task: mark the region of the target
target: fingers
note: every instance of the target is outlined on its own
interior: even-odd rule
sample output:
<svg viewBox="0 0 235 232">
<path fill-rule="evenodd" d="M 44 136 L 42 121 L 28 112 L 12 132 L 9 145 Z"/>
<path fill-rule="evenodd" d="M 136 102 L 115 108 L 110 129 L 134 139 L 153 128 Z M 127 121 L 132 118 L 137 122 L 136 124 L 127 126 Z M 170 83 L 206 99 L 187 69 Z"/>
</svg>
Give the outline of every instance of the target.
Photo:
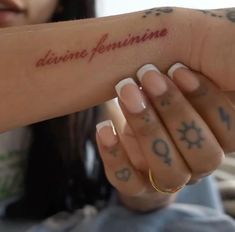
<svg viewBox="0 0 235 232">
<path fill-rule="evenodd" d="M 137 75 L 141 83 L 144 90 L 148 95 L 151 102 L 168 131 L 184 159 L 191 170 L 194 179 L 210 174 L 213 171 L 219 166 L 223 157 L 223 151 L 210 129 L 205 122 L 180 91 L 169 78 L 162 74 L 154 67 L 150 65 L 147 65 L 140 69 Z"/>
<path fill-rule="evenodd" d="M 100 153 L 104 166 L 105 172 L 108 179 L 113 186 L 122 193 L 128 195 L 132 196 L 140 194 L 145 191 L 146 187 L 143 178 L 139 172 L 134 168 L 129 160 L 125 151 L 122 145 L 111 121 L 110 120 L 101 123 L 97 125 L 97 131 L 96 138 Z"/>
<path fill-rule="evenodd" d="M 125 79 L 118 83 L 116 90 L 119 97 L 119 104 L 127 122 L 127 129 L 123 134 L 111 136 L 114 131 L 112 124 L 104 124 L 98 127 L 99 135 L 97 139 L 102 158 L 104 162 L 106 174 L 111 183 L 121 192 L 124 192 L 130 195 L 135 195 L 147 187 L 145 175 L 150 167 L 156 183 L 163 190 L 172 190 L 177 189 L 181 186 L 198 182 L 201 177 L 208 175 L 214 171 L 221 163 L 224 156 L 224 152 L 234 151 L 235 147 L 233 140 L 235 134 L 234 123 L 235 115 L 234 110 L 224 94 L 212 83 L 208 79 L 201 75 L 191 71 L 182 65 L 176 64 L 168 71 L 173 80 L 159 72 L 157 68 L 152 65 L 147 65 L 143 67 L 138 71 L 137 75 L 141 83 L 142 89 L 136 84 L 132 78 Z M 112 139 L 112 143 L 106 143 Z M 105 143 L 105 133 L 107 138 Z M 134 145 L 136 149 L 131 149 Z"/>
<path fill-rule="evenodd" d="M 186 184 L 189 180 L 191 176 L 190 170 L 188 168 L 171 139 L 167 131 L 148 100 L 139 89 L 136 83 L 130 78 L 122 80 L 116 87 L 116 90 L 120 99 L 120 105 L 127 121 L 133 131 L 140 146 L 142 153 L 145 157 L 149 167 L 156 178 L 159 185 L 162 189 L 167 190 L 175 189 Z M 149 173 L 147 169 L 145 173 Z"/>
<path fill-rule="evenodd" d="M 171 75 L 175 84 L 177 85 L 200 115 L 209 126 L 215 135 L 219 142 L 225 152 L 233 152 L 235 149 L 235 145 L 234 141 L 235 135 L 235 125 L 234 121 L 235 117 L 235 112 L 230 102 L 221 90 L 220 90 L 208 79 L 199 73 L 193 72 L 186 67 L 180 64 L 175 64 L 170 70 Z M 195 88 L 191 87 L 195 84 Z"/>
</svg>

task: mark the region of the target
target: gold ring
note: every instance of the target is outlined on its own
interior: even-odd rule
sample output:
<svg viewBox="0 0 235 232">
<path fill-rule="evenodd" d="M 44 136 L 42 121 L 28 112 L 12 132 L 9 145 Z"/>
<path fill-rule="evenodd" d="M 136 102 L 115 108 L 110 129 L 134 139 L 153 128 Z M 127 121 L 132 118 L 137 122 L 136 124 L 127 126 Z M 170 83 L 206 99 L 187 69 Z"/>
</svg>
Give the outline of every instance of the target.
<svg viewBox="0 0 235 232">
<path fill-rule="evenodd" d="M 156 182 L 153 177 L 151 170 L 149 168 L 149 179 L 152 186 L 156 191 L 164 194 L 172 194 L 177 192 L 182 189 L 185 185 L 179 187 L 175 189 L 166 189 L 164 190 L 160 189 L 156 183 Z"/>
</svg>

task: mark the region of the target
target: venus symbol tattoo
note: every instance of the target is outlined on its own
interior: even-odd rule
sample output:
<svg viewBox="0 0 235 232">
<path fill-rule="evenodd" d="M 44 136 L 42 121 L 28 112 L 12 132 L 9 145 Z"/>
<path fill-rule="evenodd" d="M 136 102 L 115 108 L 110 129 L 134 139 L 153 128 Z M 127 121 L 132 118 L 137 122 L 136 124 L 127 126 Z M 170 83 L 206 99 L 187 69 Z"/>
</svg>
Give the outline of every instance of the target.
<svg viewBox="0 0 235 232">
<path fill-rule="evenodd" d="M 116 178 L 122 181 L 126 182 L 130 179 L 131 173 L 130 169 L 128 168 L 123 168 L 115 172 L 115 176 L 118 177 Z"/>
<path fill-rule="evenodd" d="M 165 163 L 169 166 L 171 165 L 171 161 L 169 145 L 162 139 L 157 139 L 153 142 L 152 149 L 154 153 L 162 158 L 164 162 Z"/>
<path fill-rule="evenodd" d="M 218 110 L 221 121 L 226 124 L 227 129 L 230 130 L 231 128 L 231 120 L 229 114 L 225 112 L 224 108 L 222 107 L 218 107 Z"/>
<path fill-rule="evenodd" d="M 181 138 L 180 139 L 186 143 L 188 147 L 188 149 L 190 149 L 194 147 L 199 148 L 201 148 L 202 144 L 202 143 L 204 140 L 204 138 L 202 136 L 202 132 L 201 128 L 197 127 L 195 122 L 193 121 L 190 123 L 182 122 L 182 127 L 177 131 L 181 134 Z"/>
</svg>

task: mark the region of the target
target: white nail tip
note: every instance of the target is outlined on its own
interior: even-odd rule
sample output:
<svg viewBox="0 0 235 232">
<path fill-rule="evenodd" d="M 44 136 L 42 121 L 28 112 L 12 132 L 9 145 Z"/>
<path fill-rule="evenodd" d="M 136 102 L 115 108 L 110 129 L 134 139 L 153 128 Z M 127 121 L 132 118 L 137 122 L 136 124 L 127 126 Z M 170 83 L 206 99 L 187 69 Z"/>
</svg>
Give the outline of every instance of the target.
<svg viewBox="0 0 235 232">
<path fill-rule="evenodd" d="M 156 71 L 157 73 L 161 73 L 157 67 L 152 64 L 147 64 L 143 66 L 137 71 L 137 76 L 140 82 L 141 82 L 143 77 L 146 72 L 151 71 Z"/>
<path fill-rule="evenodd" d="M 107 126 L 110 127 L 114 128 L 113 124 L 111 120 L 107 120 L 105 121 L 104 121 L 100 123 L 99 122 L 96 126 L 97 131 L 99 132 L 102 128 Z"/>
<path fill-rule="evenodd" d="M 122 88 L 126 85 L 129 84 L 133 84 L 137 86 L 136 82 L 131 78 L 128 78 L 121 80 L 115 87 L 117 93 L 120 98 L 120 93 Z"/>
<path fill-rule="evenodd" d="M 173 65 L 169 68 L 168 72 L 168 76 L 172 79 L 173 79 L 174 72 L 178 69 L 180 68 L 184 68 L 188 69 L 188 67 L 180 63 L 177 63 Z"/>
</svg>

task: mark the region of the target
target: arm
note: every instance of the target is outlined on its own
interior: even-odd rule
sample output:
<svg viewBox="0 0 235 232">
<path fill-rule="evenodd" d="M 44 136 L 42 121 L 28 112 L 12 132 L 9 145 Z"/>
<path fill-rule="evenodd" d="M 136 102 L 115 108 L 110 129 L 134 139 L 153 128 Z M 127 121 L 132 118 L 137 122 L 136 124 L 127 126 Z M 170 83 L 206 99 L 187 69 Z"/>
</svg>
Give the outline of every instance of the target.
<svg viewBox="0 0 235 232">
<path fill-rule="evenodd" d="M 232 16 L 228 21 L 228 12 L 224 9 L 218 15 L 222 18 L 212 16 L 200 11 L 177 8 L 162 8 L 153 10 L 111 17 L 67 22 L 2 29 L 0 33 L 0 68 L 1 72 L 0 81 L 1 88 L 0 93 L 1 105 L 0 132 L 17 127 L 71 113 L 78 111 L 110 99 L 114 96 L 113 86 L 125 76 L 133 75 L 138 68 L 144 63 L 156 63 L 161 70 L 165 71 L 173 63 L 180 61 L 195 70 L 200 71 L 206 75 L 213 78 L 216 83 L 225 88 L 235 89 L 235 83 L 233 83 L 235 70 L 233 63 L 235 53 L 233 52 L 235 28 Z M 217 30 L 212 30 L 213 26 Z"/>
<path fill-rule="evenodd" d="M 187 10 L 178 9 L 171 12 L 163 13 L 159 17 L 152 14 L 145 17 L 146 13 L 142 12 L 112 17 L 39 25 L 2 29 L 0 33 L 0 68 L 1 72 L 0 81 L 1 88 L 0 93 L 1 104 L 0 132 L 16 127 L 75 112 L 99 103 L 114 96 L 113 86 L 124 76 L 132 75 L 140 65 L 146 62 L 156 61 L 160 67 L 164 69 L 171 63 L 179 59 L 185 59 L 190 49 L 190 38 L 188 34 L 190 23 L 192 19 Z M 183 42 L 185 46 L 181 48 L 174 45 Z M 180 34 L 177 28 L 181 28 Z M 188 37 L 182 37 L 185 33 Z M 188 19 L 186 24 L 184 18 Z"/>
</svg>

